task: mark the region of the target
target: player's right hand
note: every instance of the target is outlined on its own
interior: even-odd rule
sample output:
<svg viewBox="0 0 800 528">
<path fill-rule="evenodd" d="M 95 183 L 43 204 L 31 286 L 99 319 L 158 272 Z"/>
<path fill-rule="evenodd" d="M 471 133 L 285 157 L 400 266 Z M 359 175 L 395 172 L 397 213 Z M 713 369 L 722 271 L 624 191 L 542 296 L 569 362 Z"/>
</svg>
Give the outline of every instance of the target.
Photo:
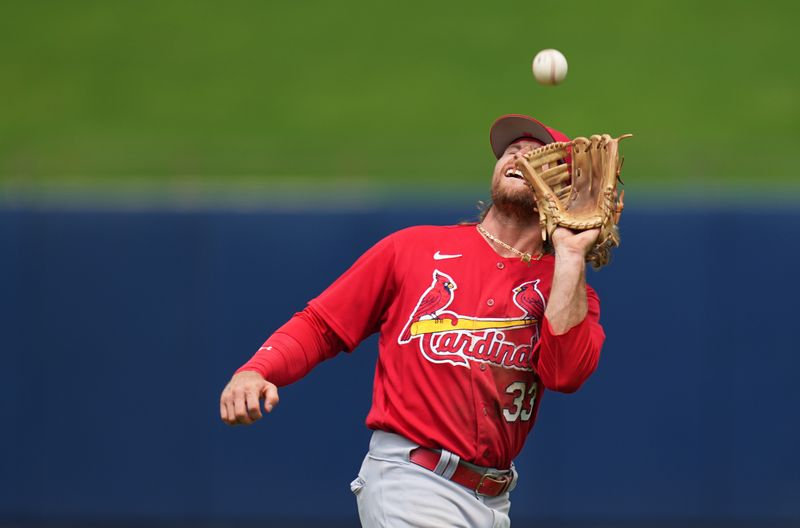
<svg viewBox="0 0 800 528">
<path fill-rule="evenodd" d="M 221 419 L 227 424 L 233 426 L 242 424 L 249 425 L 262 418 L 261 406 L 260 401 L 264 399 L 264 408 L 265 412 L 271 412 L 279 400 L 277 386 L 263 379 L 259 373 L 252 371 L 243 371 L 234 375 L 222 392 L 220 400 L 220 411 Z"/>
</svg>

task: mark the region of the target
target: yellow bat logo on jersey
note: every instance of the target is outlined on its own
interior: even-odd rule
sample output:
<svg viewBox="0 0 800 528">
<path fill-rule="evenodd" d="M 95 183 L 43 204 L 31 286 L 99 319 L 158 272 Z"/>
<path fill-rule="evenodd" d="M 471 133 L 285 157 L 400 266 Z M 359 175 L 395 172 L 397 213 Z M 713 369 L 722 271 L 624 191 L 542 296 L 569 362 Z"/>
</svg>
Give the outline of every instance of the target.
<svg viewBox="0 0 800 528">
<path fill-rule="evenodd" d="M 410 332 L 412 336 L 437 333 L 458 330 L 467 330 L 474 331 L 492 329 L 505 329 L 518 328 L 535 325 L 536 321 L 531 319 L 524 319 L 508 320 L 504 319 L 496 320 L 478 319 L 465 317 L 460 319 L 453 314 L 447 313 L 441 314 L 438 319 L 421 320 L 412 324 Z"/>
</svg>

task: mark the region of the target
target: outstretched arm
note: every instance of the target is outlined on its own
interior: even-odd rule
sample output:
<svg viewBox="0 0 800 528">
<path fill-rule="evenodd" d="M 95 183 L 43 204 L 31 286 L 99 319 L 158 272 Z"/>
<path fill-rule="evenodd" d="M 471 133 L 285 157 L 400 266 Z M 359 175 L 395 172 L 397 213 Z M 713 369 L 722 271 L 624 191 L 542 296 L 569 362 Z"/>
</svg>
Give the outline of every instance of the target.
<svg viewBox="0 0 800 528">
<path fill-rule="evenodd" d="M 261 418 L 260 399 L 265 400 L 264 409 L 269 413 L 278 401 L 278 388 L 297 381 L 309 372 L 314 366 L 344 350 L 353 351 L 362 340 L 376 331 L 383 313 L 394 293 L 394 242 L 391 234 L 376 244 L 366 252 L 338 279 L 318 297 L 311 300 L 305 310 L 297 314 L 269 338 L 250 360 L 236 372 L 222 393 L 220 401 L 220 412 L 222 420 L 230 425 L 250 424 Z"/>
<path fill-rule="evenodd" d="M 278 401 L 278 387 L 287 385 L 302 378 L 316 365 L 345 349 L 344 343 L 327 324 L 310 306 L 303 311 L 297 314 L 271 336 L 247 363 L 237 370 L 221 394 L 220 403 L 220 414 L 223 421 L 230 425 L 249 425 L 263 417 L 260 401 L 264 400 L 264 410 L 270 413 Z"/>
</svg>

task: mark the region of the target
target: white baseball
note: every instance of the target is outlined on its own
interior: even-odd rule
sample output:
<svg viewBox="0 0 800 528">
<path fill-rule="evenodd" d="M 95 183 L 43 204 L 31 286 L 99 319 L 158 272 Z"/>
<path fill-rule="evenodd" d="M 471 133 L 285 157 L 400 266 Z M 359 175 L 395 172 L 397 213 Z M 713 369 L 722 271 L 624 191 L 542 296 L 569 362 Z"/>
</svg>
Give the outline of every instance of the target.
<svg viewBox="0 0 800 528">
<path fill-rule="evenodd" d="M 556 85 L 563 81 L 567 74 L 568 67 L 566 59 L 562 53 L 554 49 L 545 49 L 536 54 L 533 60 L 532 67 L 533 75 L 539 83 L 546 85 Z"/>
</svg>

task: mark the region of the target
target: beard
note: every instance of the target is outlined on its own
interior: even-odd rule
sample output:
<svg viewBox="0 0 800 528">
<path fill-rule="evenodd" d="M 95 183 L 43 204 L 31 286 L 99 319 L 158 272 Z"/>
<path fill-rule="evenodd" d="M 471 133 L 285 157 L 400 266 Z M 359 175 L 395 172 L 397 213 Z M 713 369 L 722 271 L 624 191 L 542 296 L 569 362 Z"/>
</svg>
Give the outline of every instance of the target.
<svg viewBox="0 0 800 528">
<path fill-rule="evenodd" d="M 521 220 L 536 217 L 538 218 L 538 212 L 533 191 L 529 189 L 519 189 L 511 190 L 501 188 L 497 185 L 492 187 L 492 202 L 495 207 L 504 214 Z"/>
</svg>

